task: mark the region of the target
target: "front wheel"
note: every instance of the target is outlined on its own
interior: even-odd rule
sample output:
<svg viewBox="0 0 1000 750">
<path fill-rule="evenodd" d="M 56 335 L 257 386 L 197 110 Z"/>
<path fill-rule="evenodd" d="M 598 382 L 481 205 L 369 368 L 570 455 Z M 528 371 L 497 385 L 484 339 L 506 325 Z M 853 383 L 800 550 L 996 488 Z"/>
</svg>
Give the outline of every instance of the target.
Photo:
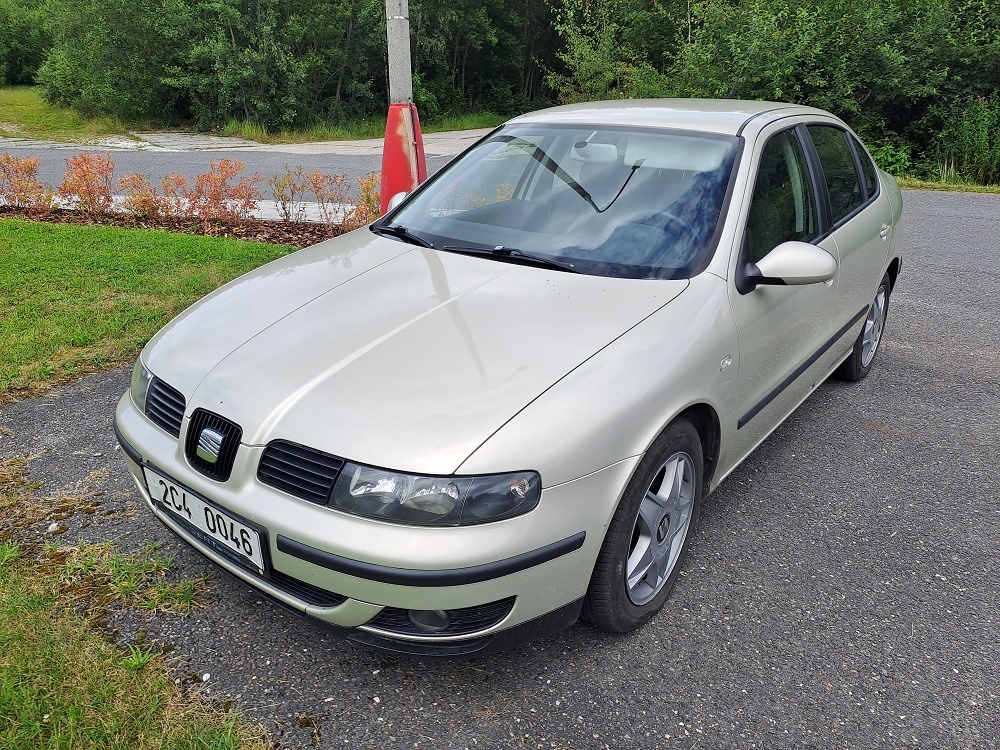
<svg viewBox="0 0 1000 750">
<path fill-rule="evenodd" d="M 857 382 L 863 379 L 870 372 L 876 353 L 881 342 L 887 317 L 889 297 L 891 292 L 891 280 L 887 273 L 880 283 L 868 312 L 863 329 L 855 343 L 850 356 L 838 367 L 833 376 L 844 381 Z"/>
<path fill-rule="evenodd" d="M 626 488 L 612 520 L 596 563 L 584 605 L 583 617 L 602 630 L 623 633 L 639 628 L 661 608 L 677 578 L 690 541 L 692 528 L 698 516 L 703 488 L 703 453 L 698 433 L 688 421 L 677 418 L 657 439 L 646 454 Z"/>
</svg>

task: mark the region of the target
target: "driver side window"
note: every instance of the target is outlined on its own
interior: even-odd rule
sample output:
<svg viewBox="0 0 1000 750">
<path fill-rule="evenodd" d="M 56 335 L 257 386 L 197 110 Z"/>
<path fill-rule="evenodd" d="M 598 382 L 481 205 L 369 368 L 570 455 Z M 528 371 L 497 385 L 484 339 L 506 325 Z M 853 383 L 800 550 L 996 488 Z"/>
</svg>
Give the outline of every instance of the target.
<svg viewBox="0 0 1000 750">
<path fill-rule="evenodd" d="M 747 256 L 748 262 L 757 262 L 778 245 L 789 240 L 808 241 L 816 235 L 816 216 L 814 196 L 804 155 L 794 130 L 786 130 L 772 137 L 765 146 L 761 156 L 752 198 L 746 232 Z"/>
</svg>

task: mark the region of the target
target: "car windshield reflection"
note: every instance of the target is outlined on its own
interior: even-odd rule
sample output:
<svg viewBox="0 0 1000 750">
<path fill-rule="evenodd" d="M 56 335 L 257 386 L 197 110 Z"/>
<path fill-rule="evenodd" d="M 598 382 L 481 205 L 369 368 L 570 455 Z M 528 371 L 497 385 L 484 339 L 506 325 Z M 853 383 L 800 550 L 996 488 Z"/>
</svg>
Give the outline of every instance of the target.
<svg viewBox="0 0 1000 750">
<path fill-rule="evenodd" d="M 712 134 L 625 128 L 520 124 L 502 128 L 455 162 L 404 206 L 385 220 L 432 241 L 434 246 L 517 247 L 525 253 L 557 259 L 584 273 L 631 278 L 686 278 L 700 271 L 708 262 L 738 149 L 739 138 Z"/>
</svg>

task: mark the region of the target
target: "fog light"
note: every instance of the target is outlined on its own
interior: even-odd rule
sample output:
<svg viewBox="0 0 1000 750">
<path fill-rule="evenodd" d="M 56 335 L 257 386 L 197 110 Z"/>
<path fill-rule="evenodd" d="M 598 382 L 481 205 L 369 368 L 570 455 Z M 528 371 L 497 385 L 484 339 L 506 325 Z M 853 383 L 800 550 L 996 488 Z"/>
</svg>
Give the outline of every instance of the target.
<svg viewBox="0 0 1000 750">
<path fill-rule="evenodd" d="M 422 631 L 429 633 L 437 633 L 446 630 L 450 624 L 450 618 L 447 612 L 440 610 L 408 610 L 408 618 L 412 624 Z"/>
</svg>

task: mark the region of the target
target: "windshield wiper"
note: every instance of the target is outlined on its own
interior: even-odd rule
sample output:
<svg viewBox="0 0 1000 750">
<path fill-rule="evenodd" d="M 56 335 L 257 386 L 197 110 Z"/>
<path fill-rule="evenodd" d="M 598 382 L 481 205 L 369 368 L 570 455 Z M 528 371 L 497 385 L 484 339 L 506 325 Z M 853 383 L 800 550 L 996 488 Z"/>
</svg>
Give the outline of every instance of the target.
<svg viewBox="0 0 1000 750">
<path fill-rule="evenodd" d="M 602 209 L 598 207 L 590 193 L 542 149 L 529 141 L 511 135 L 505 136 L 501 135 L 492 140 L 507 142 L 518 141 L 535 148 L 529 154 L 544 167 L 565 183 L 584 200 L 598 214 L 605 212 L 616 202 L 633 176 L 645 159 L 640 159 L 632 165 L 630 173 L 612 200 Z"/>
<path fill-rule="evenodd" d="M 415 234 L 404 226 L 397 224 L 387 224 L 383 225 L 374 225 L 370 227 L 371 231 L 380 235 L 387 235 L 408 243 L 422 247 L 430 248 L 434 247 L 432 243 Z"/>
<path fill-rule="evenodd" d="M 439 249 L 444 251 L 501 258 L 518 258 L 545 267 L 573 273 L 582 273 L 573 264 L 547 257 L 527 253 L 516 248 L 499 245 L 492 248 L 468 246 L 446 245 Z"/>
</svg>

